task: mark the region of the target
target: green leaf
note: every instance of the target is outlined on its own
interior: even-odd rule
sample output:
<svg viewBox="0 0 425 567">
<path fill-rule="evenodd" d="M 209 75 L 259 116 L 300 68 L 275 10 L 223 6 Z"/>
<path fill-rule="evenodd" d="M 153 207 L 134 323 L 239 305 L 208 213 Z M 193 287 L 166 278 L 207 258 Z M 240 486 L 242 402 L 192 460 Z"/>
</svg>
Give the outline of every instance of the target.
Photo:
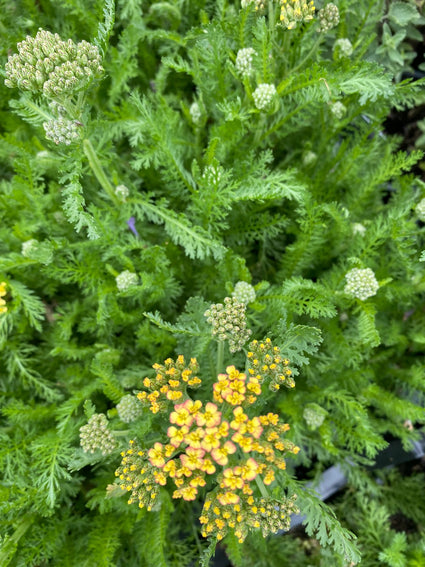
<svg viewBox="0 0 425 567">
<path fill-rule="evenodd" d="M 309 536 L 313 536 L 324 546 L 330 546 L 348 562 L 359 563 L 361 559 L 361 555 L 354 542 L 356 538 L 354 534 L 341 526 L 332 509 L 325 504 L 310 490 L 304 490 L 298 493 L 298 498 L 297 503 L 304 514 L 306 514 L 306 518 L 303 523 Z"/>
<path fill-rule="evenodd" d="M 420 19 L 420 15 L 417 10 L 415 6 L 407 2 L 391 2 L 388 13 L 388 18 L 398 25 L 405 27 L 410 23 Z"/>
<path fill-rule="evenodd" d="M 202 260 L 212 255 L 216 260 L 222 258 L 226 250 L 224 246 L 213 238 L 206 230 L 199 226 L 192 225 L 187 217 L 182 213 L 177 213 L 167 207 L 166 202 L 162 201 L 154 204 L 151 200 L 144 200 L 138 199 L 135 206 L 136 213 L 142 221 L 145 216 L 152 222 L 158 224 L 163 224 L 165 230 L 176 244 L 181 245 L 190 258 Z"/>
</svg>

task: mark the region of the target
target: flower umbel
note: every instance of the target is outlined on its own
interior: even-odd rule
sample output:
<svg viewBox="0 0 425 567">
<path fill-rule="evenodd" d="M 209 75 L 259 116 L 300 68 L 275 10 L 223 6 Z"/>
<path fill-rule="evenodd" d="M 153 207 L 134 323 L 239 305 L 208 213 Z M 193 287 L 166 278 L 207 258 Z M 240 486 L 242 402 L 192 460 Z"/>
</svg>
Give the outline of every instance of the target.
<svg viewBox="0 0 425 567">
<path fill-rule="evenodd" d="M 339 24 L 339 19 L 340 19 L 338 7 L 332 3 L 328 3 L 323 9 L 319 11 L 318 15 L 319 23 L 320 23 L 319 32 L 326 32 L 335 27 Z"/>
<path fill-rule="evenodd" d="M 43 123 L 43 126 L 47 139 L 54 141 L 57 145 L 62 144 L 69 145 L 78 139 L 80 135 L 77 123 L 72 120 L 68 120 L 62 117 L 52 120 Z"/>
<path fill-rule="evenodd" d="M 276 87 L 272 84 L 268 84 L 264 83 L 259 85 L 253 93 L 254 103 L 257 109 L 262 110 L 267 110 L 275 98 L 277 94 Z"/>
<path fill-rule="evenodd" d="M 257 52 L 252 48 L 248 47 L 249 48 L 244 48 L 239 50 L 237 54 L 235 65 L 237 72 L 243 77 L 249 77 L 254 73 L 253 64 L 253 59 Z"/>
<path fill-rule="evenodd" d="M 187 387 L 196 388 L 200 386 L 201 380 L 196 376 L 199 366 L 195 358 L 191 359 L 187 366 L 183 356 L 179 355 L 175 362 L 170 358 L 164 361 L 164 365 L 154 364 L 153 367 L 156 372 L 155 378 L 150 378 L 146 377 L 143 381 L 143 385 L 147 391 L 142 391 L 137 394 L 137 398 L 141 401 L 144 406 L 149 408 L 152 413 L 157 413 L 162 410 L 165 411 L 170 405 L 170 403 L 182 400 Z"/>
<path fill-rule="evenodd" d="M 128 423 L 135 421 L 142 413 L 142 407 L 140 403 L 136 397 L 130 394 L 129 394 L 122 397 L 120 401 L 116 407 L 119 417 L 123 422 Z"/>
<path fill-rule="evenodd" d="M 75 44 L 71 39 L 64 41 L 56 34 L 40 29 L 34 38 L 27 36 L 25 40 L 17 44 L 18 53 L 9 57 L 5 67 L 6 73 L 5 85 L 11 88 L 16 87 L 34 92 L 42 92 L 51 99 L 65 94 L 70 95 L 86 87 L 95 77 L 99 77 L 103 72 L 100 54 L 97 47 L 85 41 Z"/>
<path fill-rule="evenodd" d="M 247 409 L 252 407 L 250 384 L 254 385 L 256 394 L 261 395 L 257 377 L 248 377 L 233 366 L 228 366 L 225 374 L 220 374 L 213 388 L 215 403 L 186 398 L 169 409 L 169 424 L 163 441 L 147 442 L 145 448 L 131 440 L 129 449 L 122 453 L 122 463 L 115 473 L 122 489 L 131 493 L 128 503 L 137 502 L 141 508 L 152 509 L 160 486 L 171 485 L 173 499 L 195 500 L 205 486 L 212 487 L 207 496 L 200 519 L 204 536 L 224 537 L 229 530 L 233 530 L 239 541 L 243 541 L 250 530 L 260 528 L 264 535 L 289 527 L 289 514 L 295 511 L 294 497 L 268 498 L 266 486 L 273 485 L 286 466 L 285 453 L 297 454 L 300 448 L 284 437 L 290 426 L 281 422 L 277 414 L 249 415 Z M 144 386 L 151 389 L 152 405 L 159 403 L 166 409 L 166 403 L 157 401 L 166 394 L 161 389 L 172 382 L 173 391 L 181 392 L 180 381 L 189 383 L 191 376 L 185 368 L 184 358 L 180 355 L 175 363 L 170 358 L 163 365 L 153 365 L 158 373 L 155 379 L 145 378 Z M 142 401 L 150 401 L 145 391 L 138 394 Z M 197 362 L 192 358 L 191 364 L 195 371 Z"/>
<path fill-rule="evenodd" d="M 361 300 L 365 300 L 370 297 L 375 295 L 379 288 L 379 284 L 374 273 L 370 268 L 362 269 L 355 268 L 349 271 L 345 276 L 347 283 L 343 291 L 348 295 L 355 297 Z"/>
<path fill-rule="evenodd" d="M 84 452 L 94 453 L 98 448 L 102 453 L 104 455 L 110 454 L 116 447 L 116 442 L 108 428 L 108 420 L 104 414 L 95 414 L 89 419 L 88 423 L 80 428 L 80 444 Z"/>
<path fill-rule="evenodd" d="M 298 23 L 312 20 L 314 16 L 315 10 L 314 1 L 298 0 L 280 0 L 281 6 L 280 21 L 282 26 L 286 29 L 294 29 Z"/>
<path fill-rule="evenodd" d="M 266 338 L 264 341 L 260 342 L 256 340 L 252 341 L 249 346 L 249 351 L 247 355 L 249 368 L 248 372 L 252 378 L 257 378 L 259 385 L 269 379 L 269 389 L 273 391 L 279 390 L 281 385 L 291 388 L 295 387 L 295 382 L 293 378 L 293 372 L 289 366 L 289 360 L 281 355 L 279 347 L 273 345 L 270 339 Z"/>
<path fill-rule="evenodd" d="M 119 291 L 125 291 L 130 288 L 138 284 L 138 275 L 128 270 L 125 270 L 119 274 L 116 278 L 116 284 Z"/>
<path fill-rule="evenodd" d="M 256 293 L 254 287 L 249 283 L 242 281 L 236 283 L 232 296 L 240 303 L 248 304 L 256 300 Z"/>
<path fill-rule="evenodd" d="M 212 326 L 212 334 L 217 337 L 220 341 L 229 340 L 229 347 L 231 353 L 236 352 L 241 350 L 243 346 L 249 338 L 252 332 L 246 328 L 246 305 L 240 302 L 235 298 L 225 297 L 224 304 L 213 304 L 204 314 L 208 321 Z"/>
</svg>

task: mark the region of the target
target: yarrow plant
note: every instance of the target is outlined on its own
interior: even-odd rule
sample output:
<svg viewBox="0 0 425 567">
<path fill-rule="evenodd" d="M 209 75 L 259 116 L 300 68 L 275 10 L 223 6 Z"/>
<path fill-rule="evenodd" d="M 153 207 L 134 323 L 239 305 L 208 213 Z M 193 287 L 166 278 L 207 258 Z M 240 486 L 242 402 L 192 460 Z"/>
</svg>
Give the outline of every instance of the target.
<svg viewBox="0 0 425 567">
<path fill-rule="evenodd" d="M 68 0 L 64 2 L 5 2 L 0 19 L 7 33 L 0 47 L 3 68 L 0 205 L 0 440 L 0 504 L 0 566 L 122 565 L 139 567 L 212 567 L 216 541 L 234 567 L 269 567 L 290 561 L 292 566 L 403 564 L 425 564 L 422 527 L 425 523 L 422 501 L 423 479 L 417 466 L 376 470 L 391 451 L 393 437 L 403 447 L 420 443 L 425 417 L 423 398 L 425 312 L 423 308 L 424 221 L 422 155 L 404 135 L 416 132 L 414 107 L 423 103 L 423 81 L 414 79 L 421 41 L 421 2 L 261 0 L 168 2 Z M 347 488 L 328 504 L 321 501 L 322 476 L 329 466 L 347 475 Z M 301 520 L 301 513 L 305 530 L 271 536 Z M 396 518 L 409 522 L 408 538 Z"/>
</svg>

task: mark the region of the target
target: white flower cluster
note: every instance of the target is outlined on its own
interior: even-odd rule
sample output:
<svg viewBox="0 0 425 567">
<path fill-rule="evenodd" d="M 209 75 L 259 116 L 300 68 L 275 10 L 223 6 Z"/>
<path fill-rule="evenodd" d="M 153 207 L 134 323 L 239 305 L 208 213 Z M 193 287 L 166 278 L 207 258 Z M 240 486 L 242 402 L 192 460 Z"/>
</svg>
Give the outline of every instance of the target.
<svg viewBox="0 0 425 567">
<path fill-rule="evenodd" d="M 116 278 L 116 284 L 119 291 L 124 291 L 138 284 L 138 275 L 128 270 L 125 270 L 119 274 Z"/>
<path fill-rule="evenodd" d="M 39 243 L 38 240 L 34 239 L 30 239 L 22 243 L 21 252 L 21 254 L 25 257 L 30 257 L 31 253 L 35 251 L 38 247 Z"/>
<path fill-rule="evenodd" d="M 116 447 L 116 442 L 110 431 L 108 429 L 108 420 L 104 414 L 95 414 L 89 419 L 88 423 L 80 428 L 80 444 L 84 452 L 94 453 L 98 448 L 102 453 L 104 455 L 110 454 Z"/>
<path fill-rule="evenodd" d="M 128 423 L 135 421 L 143 412 L 143 407 L 136 397 L 130 394 L 129 394 L 122 397 L 120 401 L 116 407 L 119 417 L 123 422 Z"/>
<path fill-rule="evenodd" d="M 366 228 L 363 224 L 359 223 L 353 223 L 352 226 L 352 231 L 354 235 L 359 234 L 362 236 L 365 234 L 367 229 Z"/>
<path fill-rule="evenodd" d="M 249 48 L 244 48 L 239 50 L 237 54 L 235 65 L 237 72 L 244 77 L 250 77 L 253 73 L 254 69 L 253 68 L 253 59 L 255 54 L 256 56 L 256 52 L 253 48 L 247 47 Z"/>
<path fill-rule="evenodd" d="M 236 283 L 232 296 L 240 303 L 247 304 L 255 301 L 256 297 L 256 293 L 254 287 L 249 283 L 242 281 Z"/>
<path fill-rule="evenodd" d="M 304 408 L 303 413 L 303 417 L 307 424 L 310 429 L 314 430 L 322 425 L 327 415 L 327 411 L 317 404 L 311 403 Z"/>
<path fill-rule="evenodd" d="M 25 40 L 17 44 L 18 53 L 9 57 L 5 67 L 6 74 L 5 85 L 11 88 L 17 87 L 21 89 L 36 92 L 42 92 L 50 98 L 66 94 L 71 94 L 83 88 L 95 77 L 100 76 L 103 72 L 100 54 L 97 47 L 85 41 L 75 44 L 72 40 L 62 41 L 59 35 L 40 29 L 34 38 L 27 36 Z"/>
<path fill-rule="evenodd" d="M 425 198 L 423 198 L 417 205 L 415 210 L 416 212 L 417 217 L 423 222 L 425 222 Z"/>
<path fill-rule="evenodd" d="M 215 165 L 210 165 L 206 167 L 203 173 L 202 178 L 208 185 L 217 185 L 220 181 L 223 174 L 224 170 L 219 164 Z"/>
<path fill-rule="evenodd" d="M 308 167 L 316 162 L 317 158 L 318 157 L 316 153 L 310 150 L 307 150 L 303 155 L 302 160 L 304 165 Z"/>
<path fill-rule="evenodd" d="M 375 295 L 379 288 L 379 284 L 374 273 L 370 268 L 362 269 L 355 268 L 349 271 L 345 276 L 347 283 L 343 291 L 348 295 L 355 297 L 361 300 L 365 300 L 370 297 Z"/>
<path fill-rule="evenodd" d="M 121 185 L 116 186 L 115 191 L 115 195 L 123 202 L 125 202 L 130 193 L 129 189 L 124 185 L 121 184 Z"/>
<path fill-rule="evenodd" d="M 332 3 L 328 3 L 323 9 L 319 11 L 318 15 L 319 23 L 320 23 L 319 32 L 326 32 L 331 29 L 335 27 L 339 24 L 340 17 L 338 7 Z"/>
<path fill-rule="evenodd" d="M 276 87 L 272 84 L 263 83 L 259 85 L 253 93 L 254 102 L 257 109 L 264 110 L 268 108 L 277 94 Z"/>
<path fill-rule="evenodd" d="M 75 121 L 66 119 L 62 117 L 51 120 L 42 124 L 45 131 L 46 138 L 53 141 L 57 144 L 61 144 L 70 145 L 74 141 L 78 139 L 80 135 L 79 133 L 78 126 Z"/>
<path fill-rule="evenodd" d="M 338 101 L 334 103 L 333 103 L 330 108 L 333 115 L 339 120 L 343 118 L 347 110 L 344 104 L 339 101 Z"/>
<path fill-rule="evenodd" d="M 199 125 L 201 121 L 202 115 L 202 113 L 199 104 L 195 100 L 190 107 L 189 111 L 192 120 L 195 125 Z"/>
<path fill-rule="evenodd" d="M 217 336 L 220 341 L 229 340 L 229 350 L 233 353 L 241 350 L 243 346 L 247 341 L 252 333 L 252 331 L 246 328 L 246 305 L 237 301 L 235 298 L 225 297 L 224 304 L 212 304 L 208 310 L 204 314 L 208 321 L 212 326 L 212 335 Z"/>
<path fill-rule="evenodd" d="M 336 40 L 333 47 L 333 51 L 335 52 L 338 57 L 350 57 L 353 51 L 353 47 L 350 40 L 347 38 L 341 38 L 337 40 Z"/>
</svg>

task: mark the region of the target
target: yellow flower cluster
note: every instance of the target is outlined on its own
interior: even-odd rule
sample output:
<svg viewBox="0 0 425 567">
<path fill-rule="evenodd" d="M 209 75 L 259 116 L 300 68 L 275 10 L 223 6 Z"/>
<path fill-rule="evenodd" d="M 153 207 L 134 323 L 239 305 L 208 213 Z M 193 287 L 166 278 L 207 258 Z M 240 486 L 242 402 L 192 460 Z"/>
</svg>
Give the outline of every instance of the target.
<svg viewBox="0 0 425 567">
<path fill-rule="evenodd" d="M 205 537 L 214 536 L 220 539 L 231 529 L 242 542 L 250 529 L 262 528 L 264 535 L 287 527 L 289 515 L 296 508 L 292 498 L 278 502 L 268 497 L 266 487 L 276 481 L 276 473 L 286 468 L 284 455 L 288 453 L 298 454 L 299 448 L 283 436 L 289 429 L 289 425 L 280 421 L 278 415 L 273 413 L 250 417 L 244 408 L 250 407 L 261 393 L 258 376 L 247 377 L 230 365 L 213 386 L 214 401 L 221 403 L 220 409 L 215 403 L 188 399 L 176 405 L 169 415 L 166 443 L 156 442 L 145 448 L 138 447 L 133 440 L 129 449 L 122 453 L 122 463 L 115 473 L 123 490 L 131 492 L 129 503 L 137 501 L 140 507 L 151 510 L 160 487 L 167 485 L 169 479 L 174 486 L 173 498 L 191 501 L 196 499 L 200 490 L 213 480 L 217 486 L 207 497 L 200 520 L 203 526 L 202 533 Z M 184 358 L 179 356 L 176 364 L 166 360 L 165 367 L 156 365 L 161 385 L 167 377 L 166 371 L 175 368 L 180 364 L 179 372 L 184 373 Z"/>
<path fill-rule="evenodd" d="M 202 526 L 202 534 L 205 538 L 214 534 L 219 541 L 224 537 L 229 529 L 233 530 L 240 543 L 244 541 L 250 529 L 261 529 L 263 537 L 281 530 L 288 530 L 290 526 L 290 515 L 299 511 L 295 504 L 296 494 L 283 500 L 279 500 L 271 498 L 257 498 L 251 495 L 237 503 L 222 506 L 216 490 L 207 496 L 200 518 Z"/>
<path fill-rule="evenodd" d="M 7 310 L 6 301 L 2 298 L 7 294 L 6 289 L 6 284 L 5 282 L 1 282 L 0 285 L 0 314 L 7 312 L 8 308 Z"/>
<path fill-rule="evenodd" d="M 240 372 L 233 366 L 226 367 L 226 374 L 219 374 L 217 382 L 213 384 L 213 394 L 215 402 L 222 403 L 224 401 L 233 406 L 240 405 L 252 404 L 257 400 L 257 396 L 261 394 L 261 386 L 258 377 L 250 376 L 247 382 L 247 375 Z"/>
<path fill-rule="evenodd" d="M 201 380 L 195 375 L 200 368 L 195 358 L 191 358 L 189 365 L 186 367 L 184 356 L 180 355 L 175 362 L 170 358 L 164 361 L 164 365 L 154 363 L 153 367 L 156 372 L 155 378 L 144 378 L 143 385 L 149 391 L 142 391 L 137 394 L 137 398 L 141 401 L 143 405 L 149 407 L 150 411 L 155 414 L 162 410 L 166 410 L 170 402 L 174 402 L 183 399 L 186 387 L 196 388 L 200 386 Z"/>
<path fill-rule="evenodd" d="M 283 27 L 287 29 L 294 29 L 298 22 L 305 22 L 313 19 L 315 11 L 314 1 L 298 0 L 280 0 L 281 8 L 280 20 Z"/>
<path fill-rule="evenodd" d="M 252 341 L 249 346 L 250 349 L 247 355 L 248 361 L 248 372 L 251 377 L 256 379 L 259 384 L 270 378 L 269 388 L 273 391 L 279 390 L 281 385 L 291 388 L 295 387 L 295 382 L 293 378 L 293 372 L 289 367 L 289 360 L 281 356 L 279 347 L 274 346 L 269 338 L 266 338 L 263 343 L 256 340 Z"/>
</svg>

